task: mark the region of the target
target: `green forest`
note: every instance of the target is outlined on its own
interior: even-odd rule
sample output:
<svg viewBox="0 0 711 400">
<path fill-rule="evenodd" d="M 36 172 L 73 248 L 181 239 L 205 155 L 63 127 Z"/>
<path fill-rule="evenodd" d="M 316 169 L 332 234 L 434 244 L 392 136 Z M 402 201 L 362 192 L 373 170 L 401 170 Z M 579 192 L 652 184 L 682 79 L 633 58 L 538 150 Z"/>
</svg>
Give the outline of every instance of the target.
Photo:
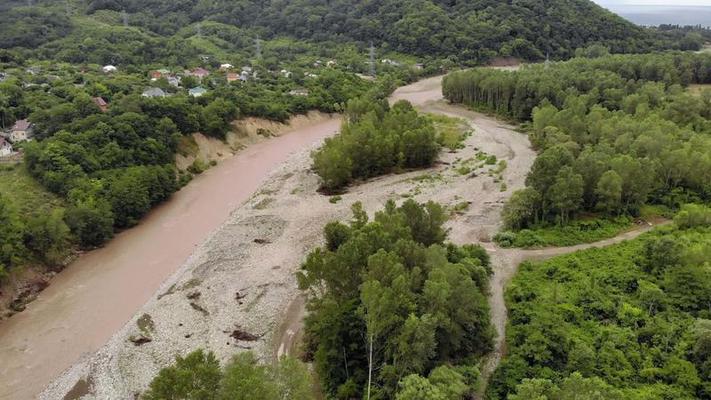
<svg viewBox="0 0 711 400">
<path fill-rule="evenodd" d="M 595 58 L 579 58 L 566 62 L 528 66 L 517 72 L 476 69 L 450 74 L 444 79 L 443 90 L 446 98 L 453 102 L 462 103 L 519 121 L 529 123 L 529 138 L 539 154 L 526 180 L 526 189 L 514 193 L 504 208 L 503 216 L 508 229 L 517 230 L 548 224 L 567 225 L 580 213 L 595 212 L 611 216 L 638 215 L 642 206 L 649 203 L 675 210 L 685 203 L 711 201 L 711 113 L 711 95 L 708 91 L 696 97 L 683 89 L 690 84 L 711 84 L 711 54 L 667 53 L 663 54 L 611 56 Z"/>
<path fill-rule="evenodd" d="M 711 309 L 711 281 L 709 233 L 710 211 L 707 205 L 711 199 L 711 113 L 711 91 L 690 94 L 686 87 L 711 83 L 711 58 L 708 54 L 670 53 L 664 54 L 583 56 L 569 61 L 526 66 L 517 72 L 476 69 L 452 73 L 444 79 L 443 90 L 446 99 L 522 123 L 538 155 L 526 179 L 526 188 L 513 194 L 502 210 L 506 231 L 496 236 L 500 244 L 526 247 L 547 244 L 544 234 L 558 235 L 554 245 L 575 244 L 575 236 L 595 234 L 584 231 L 614 228 L 615 222 L 589 222 L 581 217 L 599 214 L 624 225 L 625 218 L 636 217 L 649 205 L 676 216 L 672 225 L 659 228 L 637 239 L 609 247 L 583 251 L 541 262 L 524 262 L 505 292 L 509 318 L 506 336 L 507 355 L 488 382 L 487 399 L 566 399 L 581 398 L 620 399 L 711 399 L 709 337 Z"/>
<path fill-rule="evenodd" d="M 378 101 L 369 97 L 350 100 L 346 108 L 346 119 L 338 136 L 326 139 L 324 145 L 312 154 L 314 171 L 321 177 L 323 190 L 335 192 L 356 179 L 365 179 L 408 168 L 419 168 L 431 166 L 435 161 L 440 147 L 434 124 L 424 116 L 419 115 L 412 105 L 406 101 L 397 102 L 390 109 L 386 100 Z"/>
<path fill-rule="evenodd" d="M 487 392 L 489 399 L 572 399 L 576 398 L 609 399 L 711 399 L 711 276 L 710 207 L 686 206 L 676 219 L 674 225 L 660 228 L 635 240 L 605 248 L 588 250 L 542 262 L 525 262 L 505 292 L 509 311 L 509 323 L 506 337 L 507 355 L 493 376 Z"/>
<path fill-rule="evenodd" d="M 345 0 L 325 3 L 313 0 L 260 2 L 250 1 L 148 0 L 104 0 L 55 2 L 47 0 L 38 0 L 29 8 L 24 1 L 4 0 L 0 7 L 0 49 L 12 49 L 4 56 L 18 58 L 35 57 L 77 63 L 95 63 L 139 66 L 159 62 L 172 64 L 198 60 L 198 55 L 228 52 L 235 58 L 252 54 L 255 38 L 267 39 L 265 49 L 285 38 L 299 40 L 277 49 L 280 54 L 293 52 L 293 48 L 305 47 L 336 48 L 349 44 L 362 48 L 372 43 L 384 52 L 398 52 L 433 59 L 449 59 L 455 63 L 482 62 L 498 56 L 533 60 L 570 58 L 577 49 L 596 44 L 605 46 L 615 53 L 637 53 L 663 49 L 699 50 L 704 41 L 704 31 L 667 26 L 662 29 L 646 29 L 637 26 L 587 0 L 560 0 L 503 2 L 495 0 L 474 0 L 459 2 L 433 0 L 364 2 Z M 362 64 L 353 66 L 365 70 Z"/>
<path fill-rule="evenodd" d="M 312 250 L 298 273 L 299 287 L 308 295 L 308 314 L 305 320 L 305 356 L 313 361 L 326 393 L 338 399 L 375 398 L 420 399 L 431 393 L 437 399 L 461 398 L 470 394 L 477 388 L 479 374 L 476 362 L 490 350 L 493 335 L 486 296 L 491 269 L 488 254 L 480 246 L 466 245 L 461 247 L 446 243 L 446 233 L 443 227 L 446 217 L 444 209 L 437 203 L 419 204 L 409 199 L 398 207 L 391 201 L 370 221 L 359 203 L 353 204 L 353 216 L 349 224 L 334 221 L 324 227 L 325 247 Z"/>
</svg>

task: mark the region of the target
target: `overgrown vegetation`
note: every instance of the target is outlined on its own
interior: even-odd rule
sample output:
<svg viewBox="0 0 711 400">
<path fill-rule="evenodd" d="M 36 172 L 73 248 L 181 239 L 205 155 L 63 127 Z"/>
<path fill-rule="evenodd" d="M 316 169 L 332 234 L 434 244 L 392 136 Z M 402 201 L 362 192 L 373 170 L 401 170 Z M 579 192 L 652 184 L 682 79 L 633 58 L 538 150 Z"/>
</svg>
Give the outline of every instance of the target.
<svg viewBox="0 0 711 400">
<path fill-rule="evenodd" d="M 419 115 L 408 101 L 399 101 L 390 108 L 384 98 L 378 99 L 369 96 L 349 101 L 346 112 L 347 118 L 342 126 L 340 134 L 326 140 L 323 146 L 312 154 L 314 171 L 321 177 L 322 188 L 328 191 L 337 191 L 357 179 L 364 179 L 407 168 L 429 167 L 434 162 L 439 151 L 436 132 L 431 120 Z"/>
<path fill-rule="evenodd" d="M 611 218 L 597 218 L 576 220 L 563 226 L 558 225 L 535 227 L 518 231 L 503 231 L 494 236 L 495 242 L 503 247 L 510 247 L 533 248 L 552 246 L 558 247 L 563 246 L 570 246 L 582 243 L 590 243 L 614 237 L 632 226 L 634 220 L 625 216 Z"/>
<path fill-rule="evenodd" d="M 463 148 L 463 141 L 474 132 L 468 129 L 467 123 L 464 120 L 439 114 L 426 114 L 425 116 L 431 121 L 437 133 L 437 140 L 440 145 L 445 148 L 454 151 Z"/>
<path fill-rule="evenodd" d="M 307 358 L 312 359 L 328 395 L 339 399 L 372 398 L 409 400 L 431 398 L 454 399 L 469 395 L 475 390 L 479 376 L 477 366 L 480 358 L 492 349 L 493 330 L 489 321 L 489 309 L 486 299 L 490 270 L 488 254 L 479 246 L 467 245 L 460 247 L 445 243 L 446 236 L 443 226 L 447 212 L 436 203 L 419 204 L 408 199 L 399 208 L 391 201 L 370 221 L 358 202 L 353 207 L 353 217 L 349 225 L 338 222 L 329 223 L 324 230 L 326 245 L 311 252 L 298 275 L 299 285 L 308 295 L 308 314 L 305 321 L 305 349 Z"/>
<path fill-rule="evenodd" d="M 315 399 L 310 374 L 305 365 L 295 359 L 283 358 L 275 365 L 260 365 L 252 353 L 248 352 L 237 354 L 222 369 L 214 353 L 197 350 L 183 357 L 178 356 L 174 365 L 162 369 L 152 381 L 149 388 L 141 398 L 145 400 L 183 399 L 190 400 L 306 400 Z"/>
<path fill-rule="evenodd" d="M 568 224 L 579 212 L 597 212 L 609 215 L 636 215 L 645 203 L 661 204 L 673 209 L 686 202 L 711 200 L 711 135 L 711 91 L 695 97 L 683 91 L 682 85 L 711 82 L 711 54 L 671 53 L 627 56 L 610 56 L 593 59 L 576 59 L 568 62 L 526 67 L 517 73 L 479 69 L 451 74 L 445 78 L 444 93 L 449 100 L 488 109 L 522 121 L 532 119 L 530 138 L 539 154 L 526 180 L 527 188 L 513 194 L 504 209 L 504 220 L 509 229 L 526 229 L 549 223 Z"/>
<path fill-rule="evenodd" d="M 491 399 L 576 398 L 633 399 L 711 399 L 711 241 L 711 208 L 689 204 L 678 215 L 673 226 L 662 227 L 637 239 L 602 249 L 591 249 L 539 263 L 525 262 L 505 292 L 510 319 L 506 339 L 508 353 L 490 382 L 488 394 Z"/>
</svg>

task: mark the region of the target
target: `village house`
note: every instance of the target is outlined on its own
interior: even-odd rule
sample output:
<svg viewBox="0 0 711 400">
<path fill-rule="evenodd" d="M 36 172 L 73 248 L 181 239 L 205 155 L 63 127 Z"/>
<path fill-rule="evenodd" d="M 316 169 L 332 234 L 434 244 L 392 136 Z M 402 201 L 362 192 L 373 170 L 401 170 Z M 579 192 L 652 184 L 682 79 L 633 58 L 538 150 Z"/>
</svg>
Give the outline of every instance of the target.
<svg viewBox="0 0 711 400">
<path fill-rule="evenodd" d="M 326 64 L 327 67 L 333 67 L 337 65 L 337 62 L 334 60 L 329 60 Z"/>
<path fill-rule="evenodd" d="M 92 97 L 92 101 L 98 106 L 102 113 L 103 112 L 107 112 L 108 110 L 108 103 L 101 97 Z"/>
<path fill-rule="evenodd" d="M 150 77 L 151 81 L 155 81 L 163 76 L 160 72 L 156 70 L 157 71 L 151 71 L 150 73 Z"/>
<path fill-rule="evenodd" d="M 242 68 L 242 72 L 246 72 L 251 73 L 253 70 L 254 69 L 250 66 L 243 66 Z"/>
<path fill-rule="evenodd" d="M 13 148 L 11 144 L 5 138 L 0 136 L 0 157 L 8 156 L 13 154 Z"/>
<path fill-rule="evenodd" d="M 220 69 L 221 71 L 225 71 L 229 70 L 233 68 L 233 65 L 228 63 L 224 63 L 220 65 Z"/>
<path fill-rule="evenodd" d="M 193 88 L 188 91 L 190 96 L 195 97 L 200 97 L 204 95 L 208 91 L 204 88 L 199 86 L 194 88 Z"/>
<path fill-rule="evenodd" d="M 243 82 L 245 82 L 249 80 L 250 79 L 250 75 L 249 72 L 246 71 L 242 71 L 240 74 L 239 79 Z"/>
<path fill-rule="evenodd" d="M 32 138 L 32 124 L 26 119 L 16 121 L 12 128 L 11 127 L 9 138 L 12 143 L 17 143 L 29 140 Z"/>
<path fill-rule="evenodd" d="M 172 86 L 176 87 L 180 87 L 181 79 L 181 77 L 177 76 L 168 76 L 167 79 L 168 83 Z"/>
<path fill-rule="evenodd" d="M 226 79 L 228 83 L 230 83 L 236 81 L 240 79 L 240 75 L 234 72 L 228 72 L 226 75 Z"/>
<path fill-rule="evenodd" d="M 193 69 L 189 74 L 201 80 L 209 75 L 209 71 L 201 67 L 200 67 Z"/>
<path fill-rule="evenodd" d="M 298 88 L 290 91 L 289 90 L 289 95 L 294 96 L 307 96 L 310 94 L 309 93 L 308 89 L 302 88 Z"/>
<path fill-rule="evenodd" d="M 101 68 L 104 73 L 112 73 L 117 71 L 117 67 L 116 67 L 112 65 L 107 65 Z"/>
<path fill-rule="evenodd" d="M 164 97 L 167 95 L 166 94 L 162 89 L 153 87 L 155 88 L 150 88 L 145 90 L 142 94 L 143 97 L 149 97 L 153 98 L 158 97 Z"/>
<path fill-rule="evenodd" d="M 282 69 L 280 72 L 282 76 L 284 76 L 286 78 L 290 78 L 292 76 L 292 72 L 285 69 Z"/>
</svg>

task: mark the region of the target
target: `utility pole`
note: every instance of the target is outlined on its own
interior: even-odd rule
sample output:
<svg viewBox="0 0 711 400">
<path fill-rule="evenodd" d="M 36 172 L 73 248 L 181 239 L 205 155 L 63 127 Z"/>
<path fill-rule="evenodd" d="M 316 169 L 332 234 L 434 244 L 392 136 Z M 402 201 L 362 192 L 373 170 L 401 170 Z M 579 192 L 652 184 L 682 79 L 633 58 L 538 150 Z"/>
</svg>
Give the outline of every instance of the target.
<svg viewBox="0 0 711 400">
<path fill-rule="evenodd" d="M 545 63 L 545 69 L 549 69 L 550 67 L 550 62 L 549 53 L 547 53 Z"/>
<path fill-rule="evenodd" d="M 369 62 L 370 74 L 373 78 L 374 77 L 376 76 L 375 63 L 375 48 L 372 42 L 372 40 L 370 44 L 369 57 Z"/>
</svg>

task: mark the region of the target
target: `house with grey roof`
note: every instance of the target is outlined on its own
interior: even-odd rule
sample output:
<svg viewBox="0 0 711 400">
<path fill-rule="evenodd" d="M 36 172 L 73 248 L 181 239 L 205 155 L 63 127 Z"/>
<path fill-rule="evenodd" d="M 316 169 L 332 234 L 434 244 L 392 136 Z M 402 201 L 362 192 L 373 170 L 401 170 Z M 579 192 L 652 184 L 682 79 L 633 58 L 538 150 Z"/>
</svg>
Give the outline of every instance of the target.
<svg viewBox="0 0 711 400">
<path fill-rule="evenodd" d="M 196 97 L 200 97 L 204 95 L 208 91 L 204 88 L 199 86 L 198 87 L 192 88 L 188 91 L 190 96 Z"/>
<path fill-rule="evenodd" d="M 142 94 L 143 97 L 149 97 L 153 98 L 158 97 L 164 97 L 167 95 L 166 94 L 162 89 L 153 87 L 153 88 L 146 89 Z"/>
</svg>

